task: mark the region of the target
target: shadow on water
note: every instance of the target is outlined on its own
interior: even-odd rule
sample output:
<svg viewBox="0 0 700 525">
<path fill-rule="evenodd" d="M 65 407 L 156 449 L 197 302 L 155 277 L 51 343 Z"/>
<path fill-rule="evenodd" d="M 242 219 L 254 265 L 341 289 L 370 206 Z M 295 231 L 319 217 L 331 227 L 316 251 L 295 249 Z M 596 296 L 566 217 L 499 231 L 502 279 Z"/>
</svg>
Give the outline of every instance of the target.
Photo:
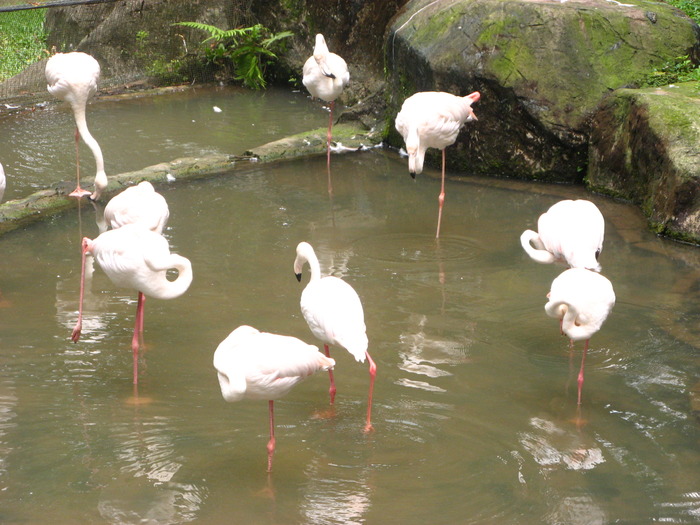
<svg viewBox="0 0 700 525">
<path fill-rule="evenodd" d="M 550 283 L 564 268 L 535 264 L 520 249 L 518 238 L 554 201 L 585 196 L 580 188 L 469 179 L 449 182 L 439 243 L 434 237 L 439 183 L 435 169 L 413 181 L 406 175 L 405 161 L 390 151 L 373 151 L 332 157 L 332 197 L 324 157 L 258 166 L 161 190 L 170 205 L 171 218 L 165 233 L 173 251 L 191 259 L 195 278 L 187 294 L 173 301 L 149 300 L 138 395 L 151 402 L 132 405 L 130 341 L 136 294 L 117 288 L 95 267 L 86 294 L 83 339 L 76 345 L 69 341 L 77 310 L 81 235 L 97 236 L 96 212 L 90 205 L 0 238 L 0 288 L 12 306 L 0 310 L 0 522 L 41 522 L 49 512 L 56 522 L 125 523 L 534 523 L 693 522 L 700 513 L 697 485 L 699 430 L 686 397 L 698 379 L 697 338 L 698 250 L 652 237 L 633 208 L 593 196 L 608 221 L 602 271 L 612 281 L 619 300 L 603 329 L 591 339 L 580 425 L 576 426 L 576 375 L 581 349 L 570 355 L 567 342 L 543 308 Z M 224 403 L 212 364 L 214 348 L 241 323 L 315 343 L 298 309 L 301 290 L 292 270 L 296 244 L 303 239 L 315 246 L 323 272 L 349 281 L 363 300 L 371 353 L 378 365 L 372 435 L 362 433 L 368 381 L 367 366 L 335 348 L 337 396 L 334 417 L 317 417 L 328 410 L 327 375 L 313 376 L 276 404 L 277 442 L 274 473 L 266 475 L 267 405 L 263 402 Z"/>
</svg>

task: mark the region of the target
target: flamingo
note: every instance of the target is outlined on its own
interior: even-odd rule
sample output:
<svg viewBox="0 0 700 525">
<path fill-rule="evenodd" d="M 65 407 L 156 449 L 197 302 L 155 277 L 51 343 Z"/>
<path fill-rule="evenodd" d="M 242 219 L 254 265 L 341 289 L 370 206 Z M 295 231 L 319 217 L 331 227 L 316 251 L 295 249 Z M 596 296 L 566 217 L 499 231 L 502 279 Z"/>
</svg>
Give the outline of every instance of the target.
<svg viewBox="0 0 700 525">
<path fill-rule="evenodd" d="M 156 192 L 152 184 L 147 181 L 142 181 L 138 185 L 127 188 L 109 201 L 104 210 L 104 218 L 107 224 L 114 230 L 127 224 L 140 223 L 145 227 L 161 235 L 169 217 L 169 209 L 165 198 L 160 194 Z"/>
<path fill-rule="evenodd" d="M 96 93 L 100 72 L 99 63 L 90 55 L 80 52 L 56 53 L 46 62 L 45 75 L 48 83 L 47 88 L 50 93 L 56 97 L 69 103 L 72 109 L 76 123 L 75 144 L 76 150 L 77 188 L 69 195 L 78 198 L 88 195 L 91 200 L 98 200 L 102 192 L 108 185 L 102 153 L 99 144 L 90 133 L 87 126 L 85 113 L 88 99 Z M 95 190 L 92 194 L 80 187 L 80 171 L 78 153 L 79 135 L 83 139 L 94 155 L 96 164 Z"/>
<path fill-rule="evenodd" d="M 365 431 L 372 431 L 371 416 L 373 389 L 376 375 L 376 365 L 367 350 L 368 344 L 362 304 L 355 290 L 342 279 L 332 276 L 321 277 L 319 261 L 311 245 L 305 241 L 297 245 L 294 272 L 299 282 L 301 281 L 302 269 L 305 263 L 309 264 L 311 277 L 302 293 L 300 303 L 302 313 L 313 335 L 323 342 L 326 355 L 330 357 L 329 345 L 341 346 L 353 355 L 358 362 L 364 362 L 366 357 L 369 363 L 370 384 L 369 389 Z M 330 404 L 334 403 L 336 389 L 332 370 L 329 370 L 330 382 Z"/>
<path fill-rule="evenodd" d="M 0 163 L 0 201 L 2 200 L 6 187 L 6 178 L 4 170 L 2 163 Z"/>
<path fill-rule="evenodd" d="M 325 356 L 314 345 L 309 345 L 294 337 L 262 332 L 250 326 L 244 325 L 235 329 L 218 346 L 214 354 L 213 363 L 216 369 L 223 398 L 228 402 L 235 402 L 244 398 L 268 400 L 270 438 L 267 446 L 268 456 L 268 472 L 272 471 L 272 461 L 275 448 L 274 421 L 274 401 L 285 395 L 299 382 L 321 369 L 330 370 L 336 364 L 334 360 Z"/>
<path fill-rule="evenodd" d="M 442 212 L 445 196 L 445 167 L 446 161 L 445 148 L 454 143 L 462 126 L 466 122 L 477 120 L 471 105 L 480 99 L 480 92 L 474 92 L 466 96 L 462 97 L 443 92 L 419 92 L 406 99 L 395 119 L 396 130 L 403 136 L 409 159 L 409 172 L 412 178 L 423 171 L 424 158 L 427 148 L 432 147 L 442 150 L 442 160 L 441 191 L 439 195 L 439 209 L 436 238 L 439 238 Z"/>
<path fill-rule="evenodd" d="M 603 216 L 595 204 L 587 200 L 562 200 L 550 207 L 548 211 L 538 218 L 538 232 L 527 230 L 523 232 L 520 238 L 522 247 L 533 260 L 545 264 L 563 260 L 572 268 L 583 268 L 599 272 L 601 268 L 598 259 L 603 247 L 605 225 Z"/>
<path fill-rule="evenodd" d="M 350 78 L 348 67 L 344 59 L 335 53 L 330 52 L 322 34 L 317 34 L 315 38 L 315 44 L 313 55 L 307 59 L 303 67 L 303 77 L 302 82 L 313 97 L 329 102 L 330 111 L 327 135 L 327 165 L 330 170 L 330 146 L 332 135 L 333 113 L 335 101 L 342 93 Z"/>
<path fill-rule="evenodd" d="M 548 316 L 560 319 L 560 326 L 562 333 L 568 337 L 572 348 L 575 341 L 585 340 L 580 370 L 578 376 L 578 398 L 577 405 L 581 405 L 581 393 L 584 380 L 584 365 L 590 338 L 599 331 L 615 304 L 615 295 L 611 282 L 601 274 L 582 268 L 572 268 L 566 270 L 556 278 L 552 283 L 545 309 Z"/>
<path fill-rule="evenodd" d="M 106 231 L 93 240 L 85 237 L 82 242 L 82 265 L 78 320 L 73 330 L 71 339 L 75 342 L 79 340 L 82 328 L 82 309 L 84 293 L 85 269 L 85 258 L 88 253 L 94 256 L 100 266 L 115 285 L 130 288 L 138 291 L 136 318 L 132 341 L 133 363 L 133 382 L 135 386 L 138 381 L 138 360 L 139 338 L 143 333 L 143 315 L 145 296 L 161 299 L 172 299 L 180 296 L 189 288 L 193 277 L 191 263 L 187 258 L 170 252 L 167 240 L 161 235 L 146 228 L 139 224 L 128 224 L 116 229 Z M 175 269 L 179 272 L 177 278 L 171 281 L 165 276 L 168 269 Z"/>
</svg>

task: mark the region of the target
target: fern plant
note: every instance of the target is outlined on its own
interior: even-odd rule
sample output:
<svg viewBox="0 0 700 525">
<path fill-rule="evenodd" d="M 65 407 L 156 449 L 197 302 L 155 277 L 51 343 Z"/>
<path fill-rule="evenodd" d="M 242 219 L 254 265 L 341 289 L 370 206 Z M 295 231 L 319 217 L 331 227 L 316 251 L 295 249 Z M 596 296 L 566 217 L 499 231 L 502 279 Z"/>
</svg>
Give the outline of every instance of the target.
<svg viewBox="0 0 700 525">
<path fill-rule="evenodd" d="M 242 81 L 248 88 L 258 89 L 266 87 L 265 71 L 267 64 L 278 58 L 275 52 L 282 44 L 283 40 L 294 34 L 288 31 L 272 34 L 267 28 L 260 24 L 249 27 L 224 30 L 212 25 L 196 22 L 181 22 L 173 24 L 207 32 L 209 36 L 200 43 L 204 46 L 204 55 L 207 62 L 218 68 L 226 70 L 232 66 L 234 79 Z"/>
</svg>

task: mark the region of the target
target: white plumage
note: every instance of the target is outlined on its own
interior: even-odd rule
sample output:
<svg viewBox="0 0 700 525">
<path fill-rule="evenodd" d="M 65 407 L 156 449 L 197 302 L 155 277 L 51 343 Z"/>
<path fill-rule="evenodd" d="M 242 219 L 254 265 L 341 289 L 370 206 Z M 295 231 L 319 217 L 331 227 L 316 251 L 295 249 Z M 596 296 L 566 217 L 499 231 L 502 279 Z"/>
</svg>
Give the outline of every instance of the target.
<svg viewBox="0 0 700 525">
<path fill-rule="evenodd" d="M 100 74 L 100 67 L 98 62 L 90 55 L 80 52 L 54 54 L 46 63 L 45 74 L 48 83 L 47 88 L 52 95 L 70 104 L 76 121 L 77 131 L 91 150 L 95 158 L 96 165 L 95 190 L 92 194 L 80 187 L 79 159 L 77 162 L 77 188 L 70 196 L 81 197 L 89 193 L 92 200 L 98 200 L 101 193 L 106 187 L 108 182 L 104 167 L 104 163 L 100 146 L 88 130 L 85 113 L 88 99 L 96 93 Z M 76 132 L 76 157 L 78 149 L 78 136 Z"/>
<path fill-rule="evenodd" d="M 330 108 L 329 121 L 327 133 L 327 165 L 330 169 L 330 147 L 332 136 L 333 113 L 335 101 L 342 93 L 350 78 L 348 67 L 344 59 L 335 53 L 330 52 L 322 34 L 317 34 L 315 38 L 315 45 L 312 56 L 308 58 L 303 67 L 303 77 L 302 82 L 313 97 L 329 102 Z"/>
<path fill-rule="evenodd" d="M 370 385 L 366 426 L 366 430 L 371 430 L 371 412 L 373 385 L 376 374 L 376 366 L 367 350 L 368 344 L 363 308 L 359 297 L 354 289 L 342 279 L 332 276 L 321 277 L 319 261 L 311 245 L 305 241 L 297 245 L 294 272 L 300 282 L 304 264 L 309 263 L 311 278 L 301 295 L 301 311 L 313 335 L 323 342 L 326 355 L 329 355 L 329 346 L 342 346 L 359 362 L 369 361 Z M 336 390 L 332 373 L 330 374 L 331 386 L 329 392 L 333 404 Z"/>
<path fill-rule="evenodd" d="M 601 268 L 598 259 L 603 247 L 605 223 L 603 216 L 595 204 L 587 200 L 560 200 L 538 218 L 538 233 L 528 229 L 520 237 L 522 247 L 533 260 L 544 264 L 562 260 L 572 268 L 583 268 L 599 272 Z"/>
<path fill-rule="evenodd" d="M 137 224 L 129 224 L 117 229 L 106 231 L 93 240 L 83 238 L 83 255 L 78 320 L 72 334 L 72 339 L 75 343 L 79 340 L 82 328 L 82 306 L 84 293 L 85 257 L 88 253 L 93 255 L 104 272 L 116 286 L 133 289 L 138 292 L 137 310 L 132 345 L 134 356 L 134 384 L 137 384 L 137 363 L 139 344 L 139 338 L 143 332 L 143 312 L 145 296 L 161 299 L 171 299 L 181 296 L 189 287 L 193 279 L 192 267 L 189 260 L 177 254 L 171 254 L 167 240 L 161 235 Z M 176 269 L 178 273 L 177 278 L 171 281 L 166 276 L 167 270 Z"/>
<path fill-rule="evenodd" d="M 462 97 L 443 92 L 419 92 L 406 99 L 395 119 L 395 126 L 397 130 L 403 137 L 408 155 L 409 174 L 413 177 L 423 171 L 424 157 L 427 149 L 431 147 L 442 150 L 442 159 L 441 192 L 439 196 L 439 211 L 436 237 L 439 237 L 442 211 L 445 197 L 445 148 L 454 143 L 463 124 L 470 121 L 477 120 L 471 105 L 480 99 L 480 92 L 474 92 L 466 96 Z"/>
<path fill-rule="evenodd" d="M 293 337 L 261 332 L 250 326 L 243 325 L 235 329 L 219 345 L 214 354 L 213 363 L 216 370 L 223 398 L 230 403 L 246 398 L 269 400 L 270 440 L 268 444 L 268 473 L 272 468 L 272 457 L 275 445 L 273 401 L 287 394 L 294 385 L 321 369 L 330 370 L 335 364 L 334 360 L 323 355 L 317 348 Z"/>
<path fill-rule="evenodd" d="M 165 198 L 157 192 L 149 181 L 142 181 L 138 185 L 127 188 L 110 200 L 104 210 L 104 217 L 108 225 L 113 229 L 119 228 L 127 224 L 134 224 L 138 223 L 157 233 L 162 233 L 169 217 L 169 209 Z"/>
<path fill-rule="evenodd" d="M 578 380 L 578 404 L 581 404 L 581 393 L 584 377 L 584 364 L 590 338 L 599 331 L 614 306 L 616 298 L 611 282 L 605 277 L 598 273 L 581 268 L 571 268 L 559 275 L 552 283 L 545 309 L 547 315 L 559 319 L 562 332 L 571 340 L 571 345 L 575 341 L 585 340 L 582 360 Z"/>
<path fill-rule="evenodd" d="M 2 200 L 6 187 L 6 178 L 4 170 L 2 163 L 0 163 L 0 201 Z"/>
</svg>

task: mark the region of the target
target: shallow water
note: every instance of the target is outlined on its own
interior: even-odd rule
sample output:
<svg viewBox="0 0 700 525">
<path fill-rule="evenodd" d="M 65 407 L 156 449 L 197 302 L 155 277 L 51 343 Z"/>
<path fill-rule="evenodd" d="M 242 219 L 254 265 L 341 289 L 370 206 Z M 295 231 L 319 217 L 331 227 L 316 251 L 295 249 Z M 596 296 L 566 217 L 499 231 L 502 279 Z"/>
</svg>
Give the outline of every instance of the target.
<svg viewBox="0 0 700 525">
<path fill-rule="evenodd" d="M 245 150 L 296 133 L 325 126 L 328 117 L 321 104 L 313 101 L 304 93 L 280 89 L 253 91 L 230 87 L 203 87 L 178 93 L 130 98 L 104 96 L 91 102 L 87 108 L 88 129 L 101 146 L 107 176 L 131 171 L 176 158 L 214 154 L 242 154 Z M 46 99 L 14 115 L 5 109 L 6 117 L 0 119 L 0 161 L 4 166 L 9 181 L 4 200 L 20 198 L 62 180 L 75 181 L 75 122 L 69 105 L 54 98 L 46 91 Z M 80 145 L 81 177 L 91 180 L 95 174 L 94 156 L 81 140 Z"/>
<path fill-rule="evenodd" d="M 332 157 L 333 198 L 328 195 L 324 157 L 271 165 L 255 165 L 223 176 L 159 188 L 170 204 L 171 218 L 166 233 L 173 251 L 191 259 L 196 277 L 186 295 L 172 301 L 147 300 L 138 405 L 133 403 L 130 344 L 136 294 L 115 288 L 98 268 L 87 293 L 83 338 L 75 345 L 69 340 L 77 309 L 81 235 L 96 236 L 95 211 L 88 206 L 0 238 L 0 283 L 4 304 L 0 316 L 0 522 L 42 523 L 48 513 L 56 523 L 479 523 L 695 523 L 700 519 L 699 430 L 687 397 L 698 380 L 697 334 L 698 274 L 688 262 L 698 261 L 697 249 L 661 240 L 644 231 L 638 213 L 628 206 L 593 196 L 608 221 L 601 262 L 617 293 L 617 303 L 605 326 L 591 341 L 580 415 L 576 408 L 576 382 L 581 346 L 570 356 L 567 342 L 543 308 L 550 283 L 564 268 L 530 262 L 518 244 L 521 231 L 535 226 L 537 216 L 562 197 L 583 197 L 581 189 L 480 180 L 449 181 L 440 242 L 434 239 L 439 182 L 433 169 L 411 181 L 404 160 L 392 152 L 378 150 Z M 336 407 L 329 411 L 326 374 L 311 377 L 276 404 L 277 444 L 273 474 L 266 475 L 267 403 L 259 402 L 224 403 L 212 364 L 213 350 L 241 323 L 315 343 L 299 311 L 299 297 L 308 275 L 298 284 L 292 270 L 296 244 L 303 239 L 315 246 L 324 274 L 332 273 L 350 282 L 363 300 L 371 353 L 378 366 L 372 435 L 362 433 L 368 383 L 367 367 L 336 348 Z"/>
</svg>

